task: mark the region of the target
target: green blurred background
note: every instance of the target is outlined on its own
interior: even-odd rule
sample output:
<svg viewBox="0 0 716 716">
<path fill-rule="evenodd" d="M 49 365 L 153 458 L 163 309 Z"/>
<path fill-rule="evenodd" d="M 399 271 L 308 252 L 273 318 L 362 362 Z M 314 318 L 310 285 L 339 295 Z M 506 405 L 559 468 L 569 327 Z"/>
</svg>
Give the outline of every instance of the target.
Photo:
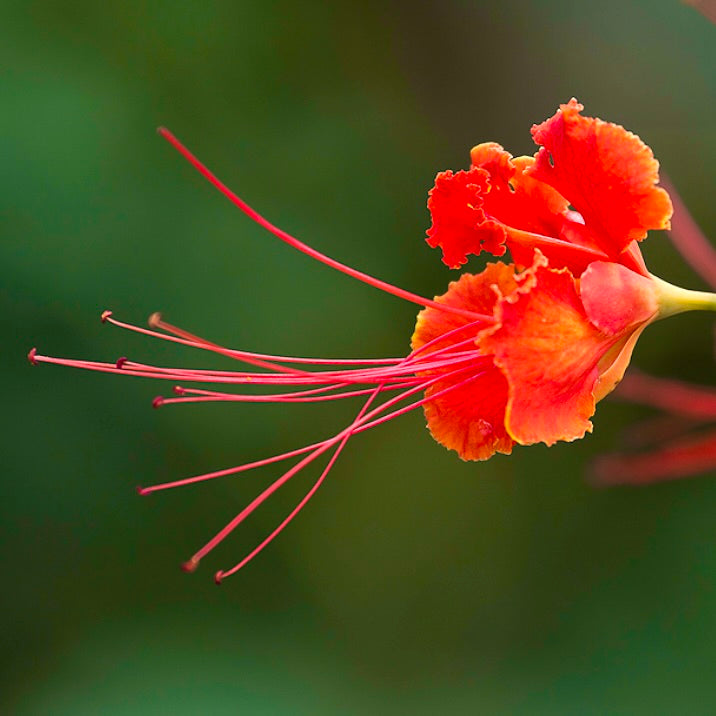
<svg viewBox="0 0 716 716">
<path fill-rule="evenodd" d="M 575 94 L 592 114 L 624 124 L 648 141 L 707 233 L 714 231 L 716 28 L 677 0 L 414 2 L 52 2 L 48 0 L 0 5 L 0 308 L 5 336 L 0 354 L 5 384 L 0 511 L 3 563 L 0 711 L 25 714 L 248 713 L 435 714 L 714 713 L 713 663 L 716 656 L 716 481 L 710 477 L 637 489 L 593 490 L 583 480 L 591 458 L 620 444 L 622 430 L 648 412 L 607 400 L 597 412 L 594 435 L 577 444 L 521 449 L 483 464 L 466 464 L 431 441 L 417 412 L 351 442 L 325 485 L 297 521 L 247 569 L 216 589 L 211 574 L 234 563 L 272 529 L 310 484 L 310 474 L 295 480 L 189 576 L 177 566 L 267 484 L 275 470 L 140 498 L 133 488 L 236 464 L 307 443 L 345 424 L 349 406 L 180 406 L 151 411 L 159 384 L 26 364 L 31 345 L 51 354 L 109 360 L 119 357 L 201 367 L 204 357 L 100 325 L 101 309 L 141 324 L 152 311 L 219 342 L 254 350 L 328 356 L 391 356 L 406 352 L 416 310 L 308 260 L 256 228 L 189 168 L 153 131 L 164 123 L 265 215 L 334 257 L 421 294 L 441 293 L 453 275 L 424 243 L 426 191 L 438 169 L 464 167 L 472 144 L 495 139 L 517 154 L 534 152 L 528 128 Z M 712 319 L 696 314 L 657 325 L 641 340 L 634 363 L 656 374 L 712 382 Z M 651 270 L 678 284 L 703 288 L 661 234 L 644 247 Z"/>
</svg>

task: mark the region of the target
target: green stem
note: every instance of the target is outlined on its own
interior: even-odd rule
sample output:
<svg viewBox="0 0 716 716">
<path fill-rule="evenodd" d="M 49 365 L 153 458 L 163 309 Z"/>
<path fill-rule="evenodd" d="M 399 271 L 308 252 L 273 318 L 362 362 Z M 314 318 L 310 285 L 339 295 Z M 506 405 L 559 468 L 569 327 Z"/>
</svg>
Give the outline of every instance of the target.
<svg viewBox="0 0 716 716">
<path fill-rule="evenodd" d="M 690 290 L 675 286 L 653 275 L 652 278 L 656 284 L 659 307 L 659 318 L 663 318 L 689 311 L 716 311 L 716 293 Z"/>
</svg>

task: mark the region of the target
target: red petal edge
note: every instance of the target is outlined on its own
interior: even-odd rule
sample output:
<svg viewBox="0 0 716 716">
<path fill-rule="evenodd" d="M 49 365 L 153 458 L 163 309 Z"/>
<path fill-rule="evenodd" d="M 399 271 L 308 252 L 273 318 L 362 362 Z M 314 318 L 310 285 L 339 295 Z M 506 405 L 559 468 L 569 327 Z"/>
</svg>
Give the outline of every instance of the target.
<svg viewBox="0 0 716 716">
<path fill-rule="evenodd" d="M 659 166 L 650 148 L 637 136 L 620 126 L 594 118 L 580 116 L 584 107 L 573 98 L 568 104 L 562 105 L 555 115 L 531 129 L 534 141 L 542 147 L 536 154 L 536 164 L 530 172 L 534 178 L 549 184 L 565 197 L 584 218 L 586 226 L 599 247 L 614 258 L 624 251 L 633 240 L 642 240 L 651 229 L 668 229 L 672 208 L 671 202 L 665 190 L 657 187 Z"/>
<path fill-rule="evenodd" d="M 487 219 L 483 210 L 484 197 L 490 190 L 487 171 L 477 168 L 473 168 L 468 171 L 451 172 L 450 170 L 437 174 L 434 187 L 429 192 L 428 206 L 432 219 L 432 225 L 428 232 L 427 243 L 432 247 L 440 246 L 443 253 L 443 262 L 451 268 L 458 268 L 466 262 L 468 254 L 478 255 L 483 250 L 499 256 L 505 253 L 505 231 L 498 223 Z"/>
</svg>

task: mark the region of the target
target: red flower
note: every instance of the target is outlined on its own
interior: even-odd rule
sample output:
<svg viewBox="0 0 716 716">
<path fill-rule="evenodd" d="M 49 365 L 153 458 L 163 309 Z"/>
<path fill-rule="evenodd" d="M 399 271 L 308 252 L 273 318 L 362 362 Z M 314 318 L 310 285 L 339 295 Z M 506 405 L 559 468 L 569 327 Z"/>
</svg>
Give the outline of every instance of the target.
<svg viewBox="0 0 716 716">
<path fill-rule="evenodd" d="M 514 158 L 495 143 L 478 145 L 471 152 L 472 166 L 465 172 L 439 174 L 428 203 L 433 219 L 427 243 L 443 248 L 443 260 L 454 268 L 466 262 L 468 254 L 488 250 L 500 255 L 508 247 L 518 267 L 495 264 L 479 275 L 464 274 L 438 301 L 494 314 L 495 324 L 476 333 L 476 344 L 491 360 L 489 370 L 483 368 L 480 383 L 429 402 L 425 409 L 432 436 L 467 459 L 488 459 L 495 451 L 509 453 L 513 445 L 578 439 L 590 430 L 596 401 L 611 391 L 623 374 L 640 330 L 666 310 L 666 287 L 648 274 L 636 241 L 644 238 L 648 230 L 668 228 L 672 205 L 665 191 L 657 187 L 658 165 L 647 145 L 621 127 L 581 115 L 582 106 L 573 99 L 548 120 L 532 129 L 533 138 L 541 147 L 535 156 Z M 419 316 L 413 343 L 415 347 L 453 327 L 460 319 L 427 307 Z"/>
<path fill-rule="evenodd" d="M 330 458 L 312 488 L 282 523 L 260 545 L 231 569 L 217 573 L 217 581 L 239 570 L 283 530 L 317 490 L 350 437 L 423 405 L 432 436 L 465 459 L 485 460 L 496 452 L 509 453 L 514 445 L 573 440 L 589 431 L 596 402 L 613 389 L 623 374 L 642 328 L 657 318 L 691 308 L 714 308 L 715 297 L 674 288 L 647 273 L 637 243 L 651 229 L 668 228 L 671 205 L 667 193 L 656 186 L 658 165 L 647 146 L 621 127 L 581 116 L 581 106 L 574 99 L 531 131 L 540 148 L 535 157 L 513 158 L 496 143 L 475 146 L 469 171 L 439 173 L 428 203 L 433 221 L 427 243 L 442 248 L 444 262 L 455 268 L 483 250 L 500 256 L 509 248 L 514 264 L 491 263 L 479 274 L 465 274 L 433 301 L 380 281 L 325 256 L 268 222 L 226 187 L 166 130 L 159 130 L 213 185 L 250 217 L 280 239 L 321 262 L 376 287 L 422 306 L 412 340 L 412 351 L 405 358 L 328 360 L 277 356 L 224 348 L 174 327 L 154 314 L 147 330 L 116 320 L 108 310 L 102 321 L 163 339 L 213 352 L 252 366 L 255 370 L 221 371 L 158 367 L 121 358 L 115 363 L 57 359 L 30 352 L 30 360 L 179 382 L 174 397 L 154 399 L 155 406 L 196 401 L 307 402 L 363 397 L 365 401 L 353 422 L 329 438 L 277 456 L 175 482 L 139 489 L 142 494 L 234 474 L 262 465 L 297 458 L 297 462 L 226 525 L 183 566 L 189 570 L 289 479 L 325 453 Z M 260 396 L 229 391 L 246 383 L 268 386 L 273 392 Z M 208 383 L 228 389 L 187 387 L 185 383 Z"/>
</svg>

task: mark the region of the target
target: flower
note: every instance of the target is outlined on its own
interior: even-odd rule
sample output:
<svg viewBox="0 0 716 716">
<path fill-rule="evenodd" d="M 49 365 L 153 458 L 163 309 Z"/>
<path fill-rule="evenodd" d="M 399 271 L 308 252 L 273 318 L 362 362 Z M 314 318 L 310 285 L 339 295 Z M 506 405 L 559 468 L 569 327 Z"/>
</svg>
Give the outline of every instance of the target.
<svg viewBox="0 0 716 716">
<path fill-rule="evenodd" d="M 486 459 L 496 452 L 509 453 L 514 445 L 576 440 L 591 431 L 596 402 L 612 391 L 622 377 L 640 332 L 653 320 L 689 308 L 689 302 L 710 301 L 705 295 L 688 294 L 648 274 L 638 244 L 651 229 L 668 229 L 672 208 L 668 193 L 658 186 L 658 164 L 649 148 L 640 139 L 619 126 L 580 115 L 583 108 L 574 98 L 551 118 L 532 128 L 533 139 L 541 147 L 534 157 L 513 157 L 495 142 L 478 145 L 471 152 L 472 163 L 468 171 L 438 173 L 428 204 L 433 220 L 427 243 L 442 250 L 444 263 L 455 268 L 465 263 L 468 255 L 487 251 L 499 255 L 509 249 L 516 265 L 494 264 L 478 275 L 465 274 L 437 301 L 492 314 L 496 323 L 477 332 L 475 341 L 484 356 L 479 379 L 468 387 L 435 398 L 425 406 L 429 429 L 437 440 L 466 459 Z M 413 347 L 451 330 L 463 319 L 428 307 L 419 315 Z M 445 380 L 428 388 L 428 394 L 445 388 Z"/>
<path fill-rule="evenodd" d="M 641 140 L 621 127 L 581 115 L 582 106 L 573 99 L 531 132 L 540 148 L 534 157 L 513 157 L 494 142 L 474 147 L 468 171 L 438 173 L 427 204 L 433 219 L 427 243 L 442 250 L 444 262 L 455 269 L 483 250 L 500 257 L 509 249 L 514 263 L 494 262 L 477 274 L 465 273 L 441 295 L 431 300 L 367 275 L 322 254 L 267 221 L 227 187 L 164 128 L 159 132 L 210 182 L 248 216 L 284 242 L 319 261 L 368 284 L 421 306 L 412 340 L 412 351 L 403 358 L 331 360 L 270 355 L 226 348 L 175 327 L 154 313 L 145 329 L 116 319 L 109 310 L 102 314 L 103 322 L 161 339 L 217 353 L 250 366 L 250 370 L 222 371 L 159 367 L 122 358 L 113 363 L 56 358 L 30 351 L 29 360 L 177 382 L 173 397 L 156 397 L 154 406 L 203 401 L 258 402 L 313 402 L 361 397 L 365 401 L 352 422 L 331 437 L 276 456 L 168 483 L 138 489 L 143 494 L 200 482 L 291 459 L 298 460 L 182 565 L 188 572 L 294 475 L 325 454 L 329 459 L 314 484 L 282 523 L 260 544 L 233 567 L 216 573 L 217 582 L 241 569 L 288 525 L 317 491 L 350 437 L 417 408 L 424 408 L 429 429 L 436 440 L 468 460 L 485 460 L 497 452 L 510 453 L 514 445 L 576 440 L 590 430 L 596 402 L 612 390 L 623 375 L 640 332 L 655 319 L 690 309 L 716 309 L 716 296 L 675 288 L 648 273 L 637 243 L 652 229 L 668 228 L 672 205 L 666 192 L 658 186 L 658 164 Z M 272 392 L 262 395 L 233 392 L 248 383 L 267 387 Z M 213 384 L 213 389 L 194 387 L 198 383 Z"/>
</svg>

